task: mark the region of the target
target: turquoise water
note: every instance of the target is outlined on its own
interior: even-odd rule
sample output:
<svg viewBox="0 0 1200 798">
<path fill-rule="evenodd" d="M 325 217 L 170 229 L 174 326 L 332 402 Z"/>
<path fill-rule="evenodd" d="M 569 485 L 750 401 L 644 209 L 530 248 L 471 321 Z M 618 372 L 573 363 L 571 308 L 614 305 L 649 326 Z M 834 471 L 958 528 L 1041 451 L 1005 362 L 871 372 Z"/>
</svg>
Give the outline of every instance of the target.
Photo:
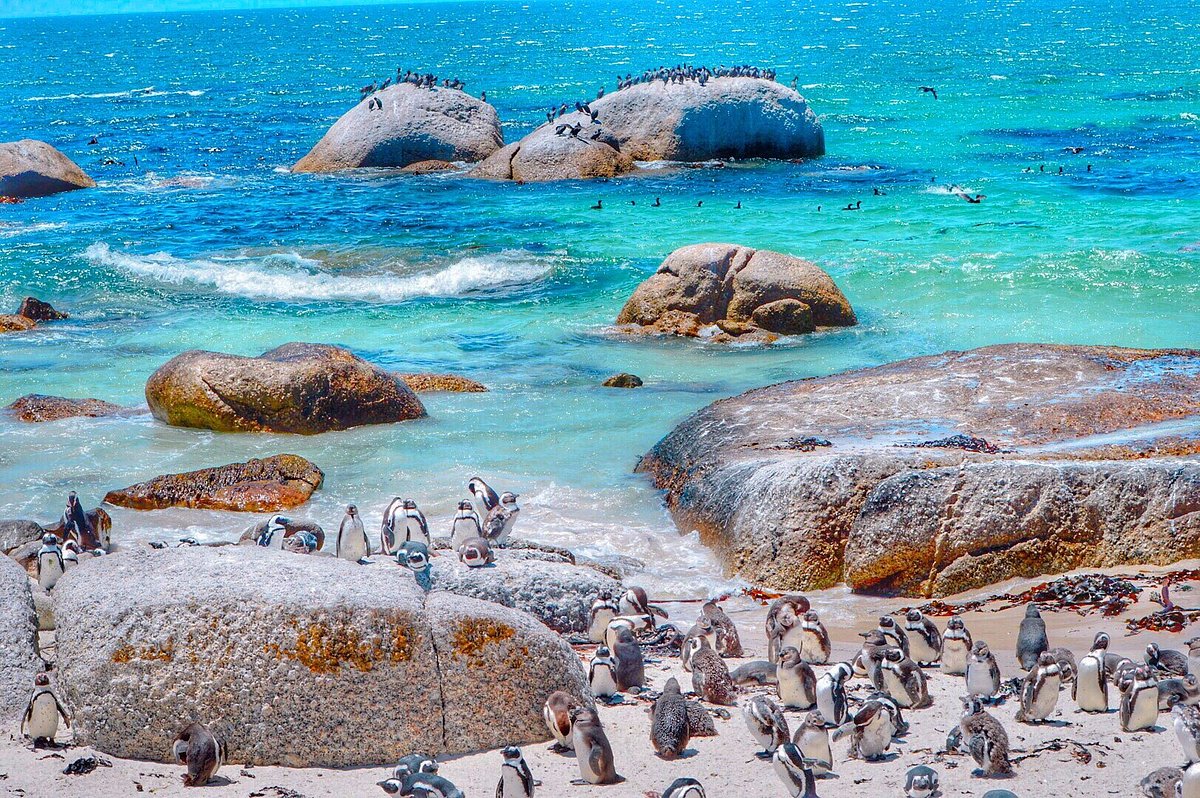
<svg viewBox="0 0 1200 798">
<path fill-rule="evenodd" d="M 39 137 L 63 149 L 99 181 L 99 188 L 0 208 L 0 308 L 34 294 L 74 313 L 69 321 L 0 339 L 0 401 L 35 391 L 143 405 L 142 385 L 154 368 L 188 347 L 254 354 L 292 339 L 337 343 L 392 369 L 460 372 L 489 384 L 488 395 L 427 396 L 428 420 L 309 437 L 213 434 L 166 428 L 147 416 L 25 425 L 0 418 L 0 517 L 53 518 L 70 487 L 96 503 L 106 490 L 151 476 L 283 451 L 307 455 L 327 472 L 326 488 L 296 514 L 336 527 L 344 503 L 355 500 L 373 522 L 393 494 L 413 495 L 446 530 L 462 485 L 476 471 L 522 494 L 521 533 L 599 554 L 627 553 L 650 562 L 641 582 L 682 595 L 704 592 L 723 582 L 716 560 L 690 537 L 681 541 L 648 482 L 630 473 L 637 457 L 690 412 L 715 399 L 759 385 L 950 349 L 1021 340 L 1161 346 L 1200 346 L 1200 72 L 1193 55 L 1200 17 L 1170 3 L 961 2 L 943 10 L 907 3 L 482 3 L 271 11 L 0 20 L 0 140 Z M 545 107 L 614 89 L 615 75 L 678 62 L 762 64 L 797 82 L 825 126 L 828 156 L 805 164 L 731 164 L 725 169 L 671 170 L 605 183 L 518 186 L 436 176 L 292 176 L 286 171 L 357 98 L 357 88 L 402 66 L 466 79 L 468 92 L 487 91 L 513 141 L 539 123 Z M 858 311 L 861 325 L 761 350 L 615 338 L 607 329 L 630 292 L 674 247 L 713 239 L 776 249 L 813 259 L 832 273 Z M 230 537 L 253 517 L 182 510 L 145 513 L 116 510 L 116 541 L 189 533 L 208 539 Z M 616 370 L 638 373 L 648 386 L 628 393 L 596 387 Z M 952 183 L 987 199 L 971 206 L 947 191 Z"/>
</svg>

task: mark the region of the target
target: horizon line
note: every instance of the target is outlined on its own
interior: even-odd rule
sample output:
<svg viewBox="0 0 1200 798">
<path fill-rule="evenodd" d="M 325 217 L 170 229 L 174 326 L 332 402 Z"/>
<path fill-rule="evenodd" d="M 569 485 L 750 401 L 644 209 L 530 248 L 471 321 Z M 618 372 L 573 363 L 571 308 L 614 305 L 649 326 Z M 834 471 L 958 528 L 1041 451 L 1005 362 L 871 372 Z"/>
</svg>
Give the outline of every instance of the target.
<svg viewBox="0 0 1200 798">
<path fill-rule="evenodd" d="M 69 17 L 94 17 L 135 16 L 145 14 L 198 14 L 297 10 L 301 11 L 328 8 L 339 8 L 450 4 L 471 4 L 485 2 L 522 2 L 532 5 L 542 0 L 317 0 L 310 2 L 303 0 L 253 0 L 241 3 L 236 0 L 212 0 L 212 5 L 205 7 L 187 7 L 194 2 L 198 5 L 206 0 L 152 0 L 148 3 L 139 3 L 134 0 L 94 0 L 90 3 L 71 2 L 63 3 L 58 10 L 47 13 L 45 0 L 15 0 L 18 7 L 27 3 L 30 7 L 27 12 L 19 11 L 12 13 L 0 9 L 0 21 L 58 19 Z M 131 8 L 141 4 L 159 6 L 150 8 Z M 105 11 L 104 5 L 117 6 Z"/>
</svg>

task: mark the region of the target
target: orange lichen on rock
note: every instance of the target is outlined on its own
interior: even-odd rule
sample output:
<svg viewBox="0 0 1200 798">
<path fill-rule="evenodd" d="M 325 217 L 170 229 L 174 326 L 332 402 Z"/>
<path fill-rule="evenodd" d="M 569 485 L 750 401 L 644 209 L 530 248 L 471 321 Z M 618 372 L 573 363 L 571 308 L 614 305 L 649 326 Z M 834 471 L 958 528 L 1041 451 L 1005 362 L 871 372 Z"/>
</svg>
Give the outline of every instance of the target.
<svg viewBox="0 0 1200 798">
<path fill-rule="evenodd" d="M 509 625 L 488 619 L 471 619 L 455 623 L 451 637 L 453 654 L 459 658 L 477 656 L 489 645 L 501 643 L 515 636 L 515 630 Z"/>
<path fill-rule="evenodd" d="M 153 646 L 149 645 L 137 646 L 130 644 L 126 644 L 119 647 L 113 652 L 111 658 L 114 663 L 125 664 L 135 660 L 170 662 L 174 659 L 174 645 L 172 640 L 168 640 L 164 646 Z"/>
<path fill-rule="evenodd" d="M 277 657 L 298 661 L 315 673 L 330 674 L 338 672 L 344 664 L 363 672 L 369 672 L 378 664 L 385 661 L 396 663 L 411 660 L 411 629 L 394 621 L 386 648 L 380 637 L 366 638 L 359 630 L 341 622 L 314 621 L 301 628 L 294 621 L 291 625 L 298 631 L 294 648 L 287 649 L 275 644 L 264 645 L 264 651 Z"/>
</svg>

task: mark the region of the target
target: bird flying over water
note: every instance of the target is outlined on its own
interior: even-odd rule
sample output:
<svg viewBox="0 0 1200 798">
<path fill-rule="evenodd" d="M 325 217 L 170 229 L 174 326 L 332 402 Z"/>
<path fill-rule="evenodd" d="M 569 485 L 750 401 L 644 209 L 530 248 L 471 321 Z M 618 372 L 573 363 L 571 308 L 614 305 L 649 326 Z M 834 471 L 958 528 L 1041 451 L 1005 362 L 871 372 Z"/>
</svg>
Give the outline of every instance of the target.
<svg viewBox="0 0 1200 798">
<path fill-rule="evenodd" d="M 919 87 L 922 92 L 931 94 L 936 101 L 937 98 L 937 93 L 935 88 L 926 86 Z"/>
</svg>

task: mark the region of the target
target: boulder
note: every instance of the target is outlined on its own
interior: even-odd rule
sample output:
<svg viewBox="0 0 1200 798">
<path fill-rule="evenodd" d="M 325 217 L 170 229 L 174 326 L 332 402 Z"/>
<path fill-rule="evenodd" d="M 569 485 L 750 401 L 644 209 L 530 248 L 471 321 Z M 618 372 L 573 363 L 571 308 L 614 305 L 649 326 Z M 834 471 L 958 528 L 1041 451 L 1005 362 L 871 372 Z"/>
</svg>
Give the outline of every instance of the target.
<svg viewBox="0 0 1200 798">
<path fill-rule="evenodd" d="M 105 503 L 141 510 L 160 509 L 174 506 L 247 512 L 273 512 L 295 507 L 306 502 L 323 481 L 324 473 L 312 463 L 297 455 L 281 454 L 239 463 L 162 476 L 118 490 L 110 491 L 104 498 Z"/>
<path fill-rule="evenodd" d="M 385 564 L 366 568 L 334 558 L 302 557 L 255 547 L 136 549 L 103 558 L 66 574 L 55 590 L 60 683 L 75 714 L 76 742 L 116 756 L 167 762 L 172 735 L 187 718 L 228 724 L 229 748 L 237 761 L 298 767 L 345 767 L 387 764 L 414 750 L 447 755 L 548 738 L 540 722 L 540 703 L 557 688 L 586 696 L 586 681 L 581 664 L 567 644 L 527 614 L 449 594 L 423 594 L 406 570 Z M 378 702 L 355 699 L 364 696 L 390 696 L 397 702 L 391 711 L 380 711 Z"/>
<path fill-rule="evenodd" d="M 28 580 L 36 615 L 38 631 L 51 631 L 55 630 L 53 598 L 50 593 L 41 587 L 37 582 L 35 576 L 29 575 Z"/>
<path fill-rule="evenodd" d="M 496 560 L 491 567 L 471 568 L 462 563 L 452 554 L 432 558 L 432 583 L 434 588 L 514 608 L 533 615 L 552 629 L 561 632 L 581 632 L 587 630 L 591 605 L 600 592 L 607 591 L 618 596 L 621 583 L 591 568 L 525 557 L 520 551 L 495 550 Z"/>
<path fill-rule="evenodd" d="M 757 158 L 790 159 L 820 157 L 825 151 L 823 128 L 801 94 L 772 80 L 746 77 L 721 77 L 708 80 L 705 86 L 696 81 L 668 84 L 661 81 L 637 84 L 590 102 L 603 128 L 614 137 L 620 150 L 636 161 L 699 161 L 728 158 Z"/>
<path fill-rule="evenodd" d="M 26 544 L 40 540 L 46 531 L 36 522 L 28 520 L 0 520 L 0 552 L 8 553 Z"/>
<path fill-rule="evenodd" d="M 0 717 L 7 719 L 15 726 L 26 708 L 33 686 L 33 677 L 44 669 L 37 647 L 38 620 L 35 611 L 28 576 L 22 567 L 8 557 L 0 557 L 0 652 L 4 652 L 0 659 Z"/>
<path fill-rule="evenodd" d="M 410 174 L 429 174 L 447 171 L 451 171 L 456 169 L 456 165 L 448 161 L 434 159 L 415 162 L 403 167 L 400 171 Z"/>
<path fill-rule="evenodd" d="M 33 297 L 25 297 L 18 311 L 18 315 L 37 322 L 62 320 L 68 318 L 69 314 L 55 309 L 50 304 Z"/>
<path fill-rule="evenodd" d="M 40 197 L 78 189 L 94 187 L 96 183 L 65 155 L 50 145 L 40 141 L 25 139 L 20 141 L 0 143 L 0 196 L 23 198 Z"/>
<path fill-rule="evenodd" d="M 487 392 L 488 388 L 483 384 L 469 378 L 452 374 L 433 374 L 421 373 L 419 374 L 400 374 L 396 375 L 415 393 L 437 392 L 451 392 L 470 393 Z"/>
<path fill-rule="evenodd" d="M 820 589 L 844 580 L 854 589 L 870 593 L 939 596 L 1010 579 L 1078 568 L 1144 563 L 1164 564 L 1200 555 L 1200 351 L 1138 350 L 1107 347 L 1012 344 L 911 359 L 873 368 L 770 386 L 712 404 L 683 422 L 643 457 L 637 469 L 652 475 L 682 529 L 695 529 L 720 553 L 729 571 L 756 583 L 784 590 Z"/>
<path fill-rule="evenodd" d="M 459 90 L 441 87 L 421 88 L 409 83 L 400 83 L 373 94 L 359 103 L 339 119 L 309 153 L 293 166 L 292 172 L 326 172 L 365 167 L 404 167 L 424 161 L 475 162 L 485 159 L 504 144 L 498 115 L 492 106 Z M 383 104 L 381 109 L 369 108 L 373 100 Z"/>
<path fill-rule="evenodd" d="M 311 434 L 369 424 L 389 423 L 425 416 L 423 404 L 402 380 L 341 348 L 322 344 L 288 343 L 254 358 L 197 350 L 187 351 L 164 364 L 147 381 L 145 392 L 153 416 L 172 426 L 197 427 L 223 431 L 264 431 Z"/>
<path fill-rule="evenodd" d="M 641 387 L 644 383 L 638 376 L 627 373 L 620 373 L 607 378 L 602 384 L 603 387 L 619 388 L 625 388 L 627 389 Z"/>
<path fill-rule="evenodd" d="M 602 127 L 592 124 L 588 116 L 577 111 L 558 118 L 552 123 L 545 123 L 517 142 L 499 149 L 469 174 L 476 177 L 524 182 L 538 182 L 571 179 L 609 178 L 633 172 L 636 168 L 632 158 L 623 152 L 612 138 L 605 135 Z M 560 125 L 582 126 L 579 136 L 555 133 Z"/>
<path fill-rule="evenodd" d="M 818 327 L 852 326 L 858 322 L 850 304 L 829 275 L 813 263 L 776 252 L 716 243 L 686 246 L 671 253 L 653 275 L 640 284 L 616 318 L 623 331 L 635 333 L 661 333 L 726 340 L 748 336 L 790 335 L 813 331 Z"/>
<path fill-rule="evenodd" d="M 122 412 L 124 407 L 98 399 L 88 398 L 79 399 L 36 394 L 28 394 L 17 399 L 5 409 L 11 413 L 19 420 L 25 422 L 38 422 L 55 421 L 75 417 L 99 417 L 115 415 Z"/>
<path fill-rule="evenodd" d="M 36 322 L 23 316 L 15 314 L 0 314 L 0 333 L 11 332 L 22 332 L 30 330 L 36 326 Z"/>
</svg>

